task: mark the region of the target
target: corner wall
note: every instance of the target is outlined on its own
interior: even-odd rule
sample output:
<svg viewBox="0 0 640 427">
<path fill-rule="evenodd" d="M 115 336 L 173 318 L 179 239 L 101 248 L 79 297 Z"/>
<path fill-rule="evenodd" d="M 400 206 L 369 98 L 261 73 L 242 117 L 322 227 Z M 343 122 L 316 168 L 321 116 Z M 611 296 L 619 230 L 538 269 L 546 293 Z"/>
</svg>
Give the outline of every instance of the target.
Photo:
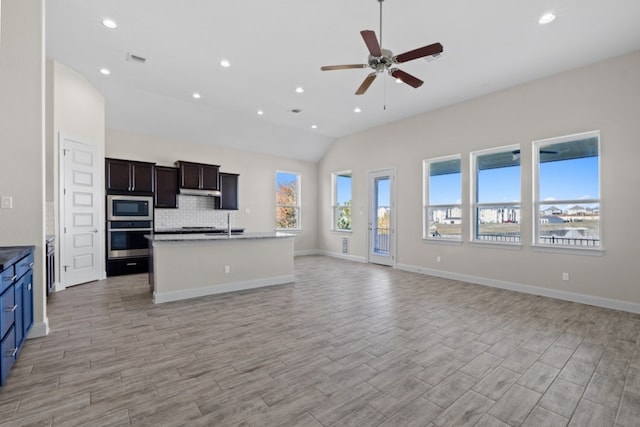
<svg viewBox="0 0 640 427">
<path fill-rule="evenodd" d="M 47 335 L 48 323 L 46 314 L 44 261 L 45 225 L 44 134 L 45 130 L 44 115 L 45 82 L 44 57 L 44 0 L 3 0 L 2 5 L 0 48 L 0 140 L 3 149 L 0 158 L 0 194 L 13 197 L 13 209 L 0 209 L 0 246 L 25 245 L 35 245 L 34 282 L 34 326 L 29 337 Z"/>
<path fill-rule="evenodd" d="M 636 219 L 640 201 L 635 195 L 640 185 L 640 145 L 637 140 L 640 133 L 640 52 L 636 52 L 532 82 L 337 140 L 319 164 L 319 248 L 326 252 L 339 254 L 342 234 L 330 232 L 331 172 L 350 169 L 353 177 L 353 231 L 351 237 L 351 256 L 366 258 L 368 185 L 368 171 L 393 166 L 397 167 L 397 267 L 492 285 L 616 307 L 640 312 L 640 293 L 634 269 L 640 232 Z M 532 178 L 531 141 L 587 131 L 601 130 L 601 201 L 604 253 L 598 257 L 557 252 L 543 252 L 532 249 Z M 469 155 L 472 151 L 502 146 L 519 143 L 522 150 L 521 175 L 523 220 L 521 234 L 522 248 L 515 250 L 469 245 L 471 210 L 470 206 Z M 431 243 L 422 240 L 422 160 L 458 153 L 462 154 L 463 182 L 463 242 L 460 246 Z M 570 272 L 571 281 L 562 281 L 562 272 Z M 436 256 L 441 256 L 442 262 L 436 263 Z"/>
</svg>

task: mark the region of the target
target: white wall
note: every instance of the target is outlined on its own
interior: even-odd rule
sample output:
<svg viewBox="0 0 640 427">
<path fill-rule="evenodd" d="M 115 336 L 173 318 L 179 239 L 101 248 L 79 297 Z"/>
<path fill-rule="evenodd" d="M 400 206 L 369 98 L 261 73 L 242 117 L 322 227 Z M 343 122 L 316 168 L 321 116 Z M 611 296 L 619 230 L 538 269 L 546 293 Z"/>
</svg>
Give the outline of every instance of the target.
<svg viewBox="0 0 640 427">
<path fill-rule="evenodd" d="M 303 253 L 317 249 L 316 225 L 317 221 L 317 164 L 308 162 L 219 147 L 161 138 L 154 136 L 112 129 L 107 129 L 106 144 L 106 157 L 153 162 L 162 166 L 174 166 L 175 161 L 180 160 L 221 165 L 221 172 L 239 173 L 239 211 L 233 215 L 235 226 L 243 227 L 252 232 L 274 230 L 275 202 L 275 170 L 283 170 L 300 173 L 302 186 L 301 190 L 302 206 L 301 220 L 303 229 L 295 240 L 295 253 Z"/>
<path fill-rule="evenodd" d="M 2 148 L 0 159 L 0 195 L 13 196 L 13 209 L 0 209 L 0 246 L 23 245 L 33 245 L 36 249 L 34 271 L 34 327 L 30 336 L 44 335 L 47 331 L 44 266 L 44 218 L 45 214 L 44 151 L 44 0 L 3 0 L 0 51 L 0 141 Z"/>
<path fill-rule="evenodd" d="M 46 199 L 48 203 L 53 202 L 54 207 L 51 211 L 58 217 L 59 209 L 59 136 L 63 135 L 76 141 L 98 147 L 98 154 L 100 158 L 104 157 L 105 137 L 105 103 L 104 96 L 93 87 L 85 77 L 71 69 L 55 61 L 47 60 L 46 65 L 48 86 L 47 91 L 47 133 L 46 164 Z M 56 281 L 59 281 L 59 277 L 61 259 L 60 242 L 60 221 L 55 220 L 56 248 Z M 100 220 L 99 247 L 104 251 L 104 220 Z M 103 188 L 104 162 L 100 162 L 100 167 L 98 188 Z M 100 261 L 104 272 L 104 252 L 101 251 Z M 105 208 L 99 207 L 99 211 L 102 216 Z"/>
<path fill-rule="evenodd" d="M 634 269 L 640 237 L 636 216 L 640 209 L 640 200 L 635 195 L 640 185 L 640 145 L 638 138 L 640 130 L 640 51 L 624 56 L 543 79 L 338 140 L 319 164 L 319 249 L 339 254 L 342 234 L 330 232 L 331 172 L 352 169 L 354 211 L 351 255 L 366 258 L 366 208 L 368 201 L 367 175 L 369 170 L 391 166 L 397 167 L 397 265 L 403 268 L 426 271 L 444 276 L 515 288 L 521 285 L 533 286 L 528 291 L 587 301 L 597 297 L 596 303 L 640 311 L 640 289 Z M 604 255 L 590 256 L 532 250 L 532 188 L 531 141 L 592 130 L 601 130 L 602 217 Z M 520 144 L 522 151 L 522 246 L 519 250 L 495 249 L 469 245 L 470 225 L 469 152 L 510 144 Z M 462 245 L 445 245 L 422 241 L 422 159 L 462 153 L 464 239 Z M 571 280 L 562 282 L 562 272 L 569 272 Z M 436 255 L 442 257 L 442 263 L 436 263 Z M 359 216 L 361 206 L 365 215 Z"/>
</svg>

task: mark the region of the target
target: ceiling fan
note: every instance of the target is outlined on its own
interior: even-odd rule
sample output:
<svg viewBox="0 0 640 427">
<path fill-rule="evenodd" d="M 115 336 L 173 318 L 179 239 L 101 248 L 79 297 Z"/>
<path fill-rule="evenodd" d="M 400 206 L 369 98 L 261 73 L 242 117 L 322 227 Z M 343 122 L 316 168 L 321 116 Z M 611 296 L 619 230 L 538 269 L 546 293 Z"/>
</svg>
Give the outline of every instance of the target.
<svg viewBox="0 0 640 427">
<path fill-rule="evenodd" d="M 416 59 L 430 56 L 435 57 L 439 56 L 443 51 L 443 47 L 440 43 L 436 43 L 415 49 L 395 56 L 391 50 L 381 48 L 382 42 L 382 4 L 384 0 L 377 0 L 380 5 L 380 43 L 378 40 L 374 31 L 370 30 L 363 30 L 360 33 L 369 51 L 368 62 L 364 64 L 334 65 L 321 67 L 322 71 L 364 68 L 370 68 L 375 70 L 367 76 L 355 93 L 356 95 L 360 95 L 364 94 L 380 72 L 386 72 L 394 78 L 415 88 L 420 87 L 424 82 L 416 77 L 397 68 L 394 64 L 404 63 Z"/>
</svg>

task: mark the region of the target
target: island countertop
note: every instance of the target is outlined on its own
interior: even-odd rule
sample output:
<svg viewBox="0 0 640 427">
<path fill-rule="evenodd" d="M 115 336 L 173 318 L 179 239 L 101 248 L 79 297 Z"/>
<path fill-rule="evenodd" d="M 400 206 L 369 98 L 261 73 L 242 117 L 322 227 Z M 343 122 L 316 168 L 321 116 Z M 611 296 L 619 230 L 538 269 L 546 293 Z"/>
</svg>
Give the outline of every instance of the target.
<svg viewBox="0 0 640 427">
<path fill-rule="evenodd" d="M 295 234 L 280 232 L 248 232 L 244 233 L 227 235 L 229 234 L 209 233 L 198 233 L 194 234 L 190 233 L 160 234 L 153 234 L 145 235 L 146 238 L 152 242 L 185 242 L 202 241 L 237 240 L 260 239 L 289 238 L 297 236 Z"/>
</svg>

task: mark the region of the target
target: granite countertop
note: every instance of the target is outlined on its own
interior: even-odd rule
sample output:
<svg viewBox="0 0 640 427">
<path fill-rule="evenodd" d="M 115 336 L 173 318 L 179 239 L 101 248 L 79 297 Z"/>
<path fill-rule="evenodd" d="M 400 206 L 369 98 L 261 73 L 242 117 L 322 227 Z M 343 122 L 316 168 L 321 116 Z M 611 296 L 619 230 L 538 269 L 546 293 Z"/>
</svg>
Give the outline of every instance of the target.
<svg viewBox="0 0 640 427">
<path fill-rule="evenodd" d="M 203 241 L 226 240 L 244 240 L 257 239 L 280 238 L 295 237 L 295 234 L 279 232 L 250 232 L 252 233 L 233 234 L 229 237 L 227 234 L 211 233 L 200 233 L 194 234 L 190 233 L 160 234 L 156 234 L 144 235 L 147 239 L 153 242 L 178 242 Z"/>
<path fill-rule="evenodd" d="M 209 227 L 179 227 L 177 228 L 172 228 L 156 229 L 153 234 L 191 234 L 214 233 L 227 233 L 227 228 Z M 244 228 L 232 227 L 231 229 L 232 233 L 243 233 L 245 229 Z"/>
<path fill-rule="evenodd" d="M 2 271 L 10 265 L 16 262 L 21 258 L 27 255 L 29 251 L 34 250 L 34 246 L 13 246 L 11 247 L 0 247 L 0 271 Z"/>
</svg>

